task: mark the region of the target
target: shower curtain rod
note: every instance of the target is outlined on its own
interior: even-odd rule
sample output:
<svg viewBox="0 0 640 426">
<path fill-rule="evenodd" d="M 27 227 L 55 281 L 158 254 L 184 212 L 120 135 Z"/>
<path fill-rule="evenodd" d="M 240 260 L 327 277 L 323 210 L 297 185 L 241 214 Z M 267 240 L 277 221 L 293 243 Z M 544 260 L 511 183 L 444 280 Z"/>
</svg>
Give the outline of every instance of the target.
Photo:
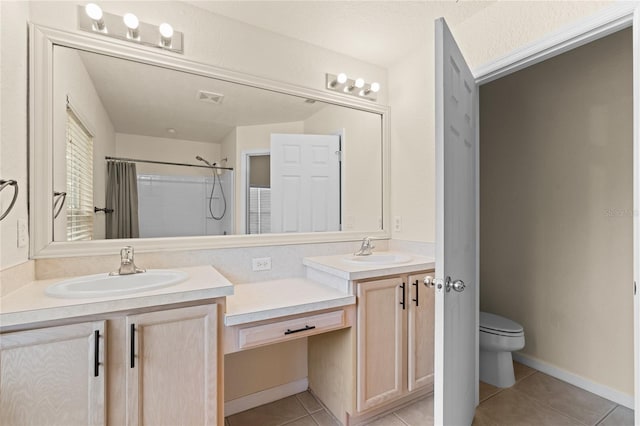
<svg viewBox="0 0 640 426">
<path fill-rule="evenodd" d="M 143 163 L 147 163 L 167 165 L 182 166 L 193 167 L 206 168 L 210 168 L 233 171 L 233 168 L 216 166 L 211 167 L 206 165 L 192 164 L 182 163 L 168 162 L 149 160 L 145 160 L 129 158 L 113 157 L 109 156 L 105 156 L 105 160 L 110 161 L 136 162 Z"/>
</svg>

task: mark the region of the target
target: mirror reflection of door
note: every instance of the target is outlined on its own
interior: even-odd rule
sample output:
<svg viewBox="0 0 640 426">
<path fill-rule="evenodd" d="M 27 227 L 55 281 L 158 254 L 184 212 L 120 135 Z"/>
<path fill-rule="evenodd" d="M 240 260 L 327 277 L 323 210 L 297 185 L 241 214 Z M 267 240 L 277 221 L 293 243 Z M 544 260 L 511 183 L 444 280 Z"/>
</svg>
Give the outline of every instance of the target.
<svg viewBox="0 0 640 426">
<path fill-rule="evenodd" d="M 246 212 L 247 216 L 246 221 L 248 234 L 259 234 L 271 232 L 271 199 L 270 164 L 271 158 L 270 154 L 248 154 L 247 181 L 247 208 Z"/>
<path fill-rule="evenodd" d="M 323 232 L 340 230 L 340 154 L 340 135 L 285 134 L 271 134 L 271 195 L 272 211 L 271 232 L 281 233 L 292 232 Z"/>
</svg>

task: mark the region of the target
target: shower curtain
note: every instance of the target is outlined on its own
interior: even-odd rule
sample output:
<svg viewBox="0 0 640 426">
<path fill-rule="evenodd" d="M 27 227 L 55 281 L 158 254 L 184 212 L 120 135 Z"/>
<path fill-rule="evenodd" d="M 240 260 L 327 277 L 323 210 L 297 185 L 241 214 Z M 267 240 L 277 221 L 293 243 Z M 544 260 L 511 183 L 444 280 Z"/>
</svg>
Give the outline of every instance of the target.
<svg viewBox="0 0 640 426">
<path fill-rule="evenodd" d="M 107 170 L 106 205 L 107 209 L 114 209 L 112 213 L 106 215 L 106 239 L 129 238 L 139 238 L 138 207 L 138 196 L 136 166 L 135 163 L 107 161 Z"/>
</svg>

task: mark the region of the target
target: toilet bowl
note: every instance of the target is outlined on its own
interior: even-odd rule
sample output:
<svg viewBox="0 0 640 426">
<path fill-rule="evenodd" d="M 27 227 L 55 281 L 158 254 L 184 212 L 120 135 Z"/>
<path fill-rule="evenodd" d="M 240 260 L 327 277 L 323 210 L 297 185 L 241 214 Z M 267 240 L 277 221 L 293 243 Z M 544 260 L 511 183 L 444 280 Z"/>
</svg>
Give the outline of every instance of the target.
<svg viewBox="0 0 640 426">
<path fill-rule="evenodd" d="M 515 382 L 512 357 L 512 352 L 523 349 L 525 345 L 524 331 L 522 326 L 514 321 L 491 313 L 480 312 L 479 331 L 479 377 L 481 381 L 499 387 L 503 388 L 512 386 Z"/>
</svg>

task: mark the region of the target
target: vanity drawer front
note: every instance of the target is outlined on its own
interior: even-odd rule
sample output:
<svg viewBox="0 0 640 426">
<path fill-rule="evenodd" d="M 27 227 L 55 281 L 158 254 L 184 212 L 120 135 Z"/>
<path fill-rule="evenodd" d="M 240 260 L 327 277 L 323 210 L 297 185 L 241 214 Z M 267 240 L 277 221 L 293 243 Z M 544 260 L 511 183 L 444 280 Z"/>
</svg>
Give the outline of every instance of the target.
<svg viewBox="0 0 640 426">
<path fill-rule="evenodd" d="M 340 310 L 331 312 L 298 318 L 251 327 L 243 328 L 238 331 L 238 345 L 240 349 L 244 349 L 255 346 L 258 346 L 315 334 L 346 326 L 345 310 Z"/>
</svg>

